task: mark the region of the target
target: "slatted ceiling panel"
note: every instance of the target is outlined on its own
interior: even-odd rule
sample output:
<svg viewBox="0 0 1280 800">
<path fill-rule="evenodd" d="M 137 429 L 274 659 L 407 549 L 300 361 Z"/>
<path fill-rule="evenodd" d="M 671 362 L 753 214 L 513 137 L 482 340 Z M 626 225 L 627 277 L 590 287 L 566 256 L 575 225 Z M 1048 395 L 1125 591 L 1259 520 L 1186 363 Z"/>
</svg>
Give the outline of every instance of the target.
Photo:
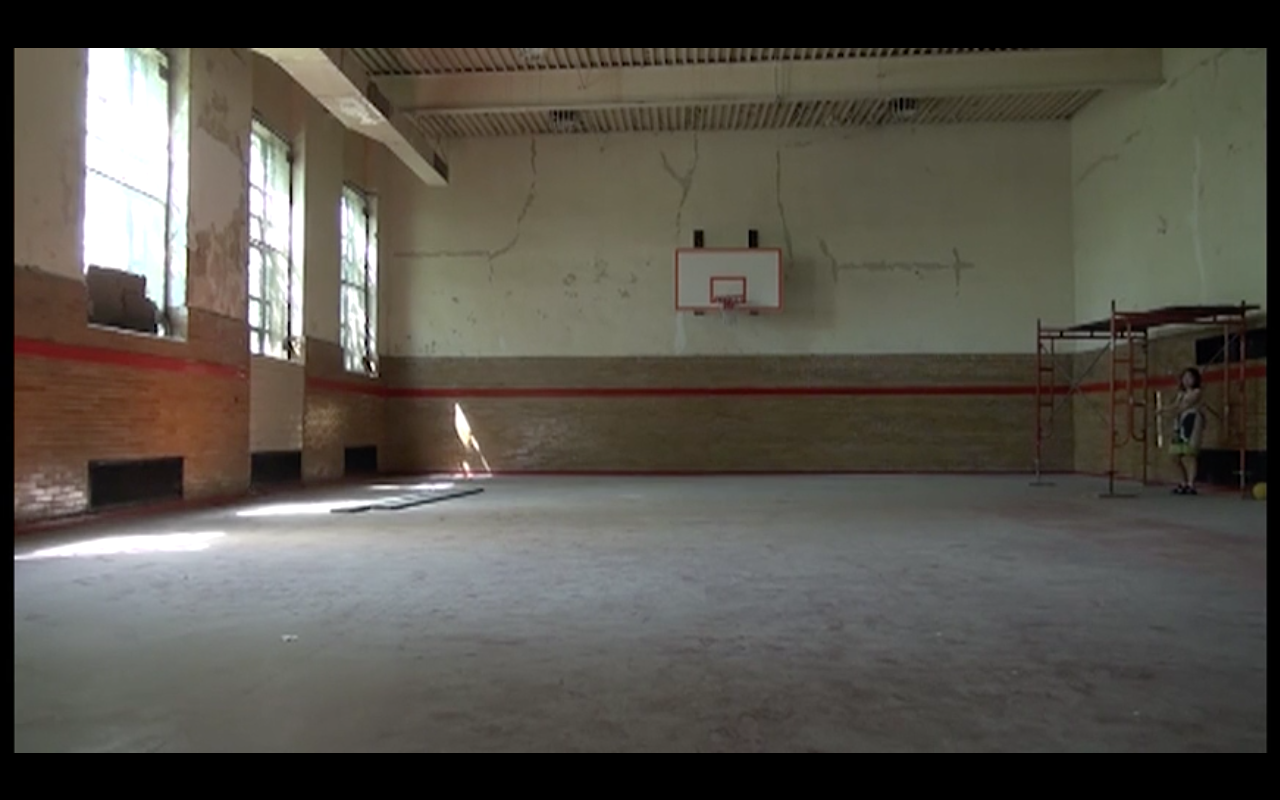
<svg viewBox="0 0 1280 800">
<path fill-rule="evenodd" d="M 805 61 L 850 58 L 885 58 L 973 53 L 1042 51 L 1053 48 L 857 48 L 683 49 L 667 48 L 585 49 L 546 49 L 539 59 L 525 59 L 517 48 L 352 48 L 355 54 L 374 75 L 420 75 L 462 73 L 483 73 L 554 69 L 578 69 L 778 61 Z"/>
<path fill-rule="evenodd" d="M 560 133 L 591 133 L 806 129 L 830 127 L 853 128 L 892 124 L 950 124 L 954 123 L 1066 121 L 1098 95 L 1097 90 L 1041 94 L 993 95 L 918 99 L 916 116 L 903 120 L 896 117 L 888 100 L 876 99 L 819 101 L 790 103 L 761 103 L 663 107 L 648 106 L 577 111 L 575 127 L 560 129 L 548 112 L 533 112 L 454 114 L 418 113 L 412 117 L 426 135 L 443 138 L 525 135 Z"/>
</svg>

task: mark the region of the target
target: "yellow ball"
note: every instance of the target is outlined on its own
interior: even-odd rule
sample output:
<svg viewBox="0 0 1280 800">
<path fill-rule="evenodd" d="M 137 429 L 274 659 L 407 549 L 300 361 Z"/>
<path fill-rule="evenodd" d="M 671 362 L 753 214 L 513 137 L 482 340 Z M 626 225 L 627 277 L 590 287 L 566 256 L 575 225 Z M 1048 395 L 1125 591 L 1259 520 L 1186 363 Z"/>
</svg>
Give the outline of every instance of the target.
<svg viewBox="0 0 1280 800">
<path fill-rule="evenodd" d="M 1266 493 L 1267 487 L 1265 482 L 1261 483 L 1255 484 L 1252 490 L 1253 497 L 1257 500 L 1264 501 L 1266 500 Z"/>
</svg>

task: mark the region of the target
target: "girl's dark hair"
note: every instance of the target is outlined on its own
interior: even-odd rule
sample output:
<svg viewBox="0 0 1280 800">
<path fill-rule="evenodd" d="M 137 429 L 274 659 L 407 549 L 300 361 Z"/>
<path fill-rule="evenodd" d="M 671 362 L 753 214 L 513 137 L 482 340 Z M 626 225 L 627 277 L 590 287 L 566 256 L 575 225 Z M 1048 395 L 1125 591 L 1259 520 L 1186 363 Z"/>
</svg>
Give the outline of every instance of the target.
<svg viewBox="0 0 1280 800">
<path fill-rule="evenodd" d="M 1202 377 L 1201 372 L 1196 368 L 1192 367 L 1184 370 L 1181 376 L 1184 378 L 1189 375 L 1192 379 L 1192 388 L 1201 389 L 1202 381 Z"/>
</svg>

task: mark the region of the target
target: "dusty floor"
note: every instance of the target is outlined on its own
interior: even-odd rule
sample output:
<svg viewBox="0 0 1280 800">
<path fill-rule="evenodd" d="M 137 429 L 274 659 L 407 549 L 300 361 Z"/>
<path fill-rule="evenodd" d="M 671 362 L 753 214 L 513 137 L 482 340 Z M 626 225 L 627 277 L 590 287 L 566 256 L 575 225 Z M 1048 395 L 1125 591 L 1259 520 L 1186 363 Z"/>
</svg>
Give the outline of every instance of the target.
<svg viewBox="0 0 1280 800">
<path fill-rule="evenodd" d="M 1174 498 L 1157 491 L 1133 500 L 1096 500 L 1097 480 L 1067 479 L 1054 488 L 1030 488 L 1022 478 L 498 479 L 477 496 L 406 511 L 348 515 L 300 504 L 280 516 L 239 516 L 244 508 L 156 518 L 17 540 L 15 548 L 15 752 L 551 751 L 1266 751 L 1266 504 L 1221 497 Z M 138 536 L 185 551 L 26 558 L 39 550 L 101 536 Z M 385 486 L 291 497 L 298 504 L 387 493 Z M 169 534 L 223 534 L 177 540 Z"/>
</svg>

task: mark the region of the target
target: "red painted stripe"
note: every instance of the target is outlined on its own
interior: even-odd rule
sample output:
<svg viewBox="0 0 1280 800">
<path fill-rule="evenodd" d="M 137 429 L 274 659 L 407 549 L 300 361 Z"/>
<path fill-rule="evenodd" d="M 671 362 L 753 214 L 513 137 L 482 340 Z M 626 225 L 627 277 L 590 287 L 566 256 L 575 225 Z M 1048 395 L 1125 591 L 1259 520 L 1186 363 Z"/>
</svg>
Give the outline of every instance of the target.
<svg viewBox="0 0 1280 800">
<path fill-rule="evenodd" d="M 14 355 L 20 356 L 157 371 L 161 371 L 230 379 L 247 379 L 248 371 L 232 366 L 174 356 L 165 356 L 99 347 L 59 343 L 14 337 Z"/>
<path fill-rule="evenodd" d="M 500 399 L 649 398 L 779 396 L 804 397 L 843 396 L 1032 396 L 1035 391 L 1035 386 L 979 385 L 941 385 L 935 386 L 815 386 L 770 387 L 764 386 L 716 387 L 633 387 L 529 388 L 505 387 L 475 388 L 393 388 L 385 390 L 386 397 L 402 399 Z"/>
<path fill-rule="evenodd" d="M 480 399 L 590 399 L 728 397 L 1029 397 L 1037 393 L 1034 385 L 800 386 L 664 387 L 507 387 L 387 388 L 376 384 L 321 378 L 307 378 L 307 386 L 320 390 L 384 398 L 449 400 Z M 163 356 L 90 346 L 72 345 L 15 337 L 15 355 L 236 379 L 246 379 L 247 371 L 235 367 L 172 356 Z M 1152 390 L 1176 387 L 1177 376 L 1152 377 L 1148 385 Z M 1083 394 L 1107 393 L 1110 382 L 1096 381 L 1081 385 L 1078 391 Z M 1266 367 L 1264 363 L 1246 367 L 1247 379 L 1266 379 Z M 1224 381 L 1223 369 L 1204 372 L 1206 383 Z M 1061 396 L 1067 393 L 1067 387 L 1058 384 L 1051 393 Z M 1116 385 L 1123 391 L 1127 387 L 1122 380 Z"/>
</svg>

